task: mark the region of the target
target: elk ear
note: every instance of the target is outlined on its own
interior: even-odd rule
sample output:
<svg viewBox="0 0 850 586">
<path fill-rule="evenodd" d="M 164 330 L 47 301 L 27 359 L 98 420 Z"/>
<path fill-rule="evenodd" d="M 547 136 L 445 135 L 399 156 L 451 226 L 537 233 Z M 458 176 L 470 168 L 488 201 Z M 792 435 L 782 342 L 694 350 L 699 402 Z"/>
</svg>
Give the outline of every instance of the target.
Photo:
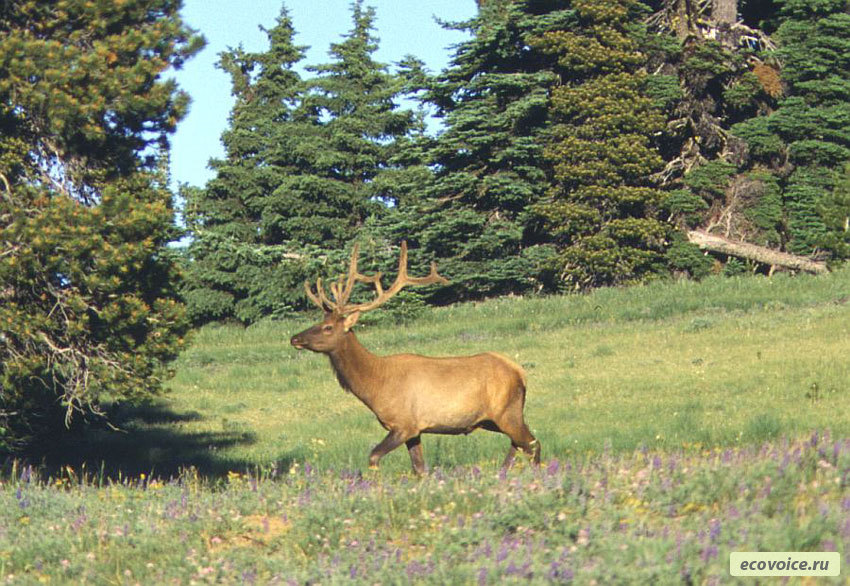
<svg viewBox="0 0 850 586">
<path fill-rule="evenodd" d="M 344 318 L 344 331 L 348 332 L 356 323 L 359 319 L 360 313 L 359 311 L 355 311 L 349 315 Z"/>
</svg>

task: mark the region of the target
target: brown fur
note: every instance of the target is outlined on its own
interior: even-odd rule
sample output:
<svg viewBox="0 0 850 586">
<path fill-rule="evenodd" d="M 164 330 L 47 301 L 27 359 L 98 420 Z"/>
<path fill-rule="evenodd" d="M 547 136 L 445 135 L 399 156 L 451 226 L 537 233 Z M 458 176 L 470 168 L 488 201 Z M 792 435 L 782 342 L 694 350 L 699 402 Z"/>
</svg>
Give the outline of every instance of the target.
<svg viewBox="0 0 850 586">
<path fill-rule="evenodd" d="M 414 470 L 418 473 L 424 472 L 420 438 L 421 433 L 466 434 L 478 428 L 504 433 L 511 438 L 511 447 L 504 463 L 506 467 L 511 465 L 517 448 L 532 455 L 535 462 L 540 460 L 540 445 L 531 433 L 523 419 L 526 388 L 526 377 L 522 367 L 505 357 L 491 352 L 468 356 L 435 358 L 412 354 L 376 356 L 362 346 L 351 329 L 358 317 L 357 313 L 347 316 L 328 312 L 323 322 L 292 337 L 292 345 L 327 354 L 340 385 L 361 400 L 376 416 L 381 424 L 390 433 L 370 454 L 370 465 L 376 468 L 381 457 L 403 443 L 407 443 Z"/>
</svg>

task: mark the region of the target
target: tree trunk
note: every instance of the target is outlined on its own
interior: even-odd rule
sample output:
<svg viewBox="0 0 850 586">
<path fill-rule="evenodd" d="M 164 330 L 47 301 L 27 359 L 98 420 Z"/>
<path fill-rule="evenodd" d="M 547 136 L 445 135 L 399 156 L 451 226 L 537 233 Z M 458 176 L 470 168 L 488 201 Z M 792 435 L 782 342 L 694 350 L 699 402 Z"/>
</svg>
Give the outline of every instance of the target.
<svg viewBox="0 0 850 586">
<path fill-rule="evenodd" d="M 686 39 L 693 29 L 692 22 L 691 5 L 689 0 L 676 0 L 674 21 L 676 34 L 679 39 Z"/>
<path fill-rule="evenodd" d="M 829 272 L 826 265 L 808 258 L 747 243 L 735 241 L 701 231 L 693 230 L 687 233 L 688 240 L 705 250 L 753 260 L 774 266 L 779 266 L 794 270 L 800 270 L 813 273 L 821 274 Z"/>
<path fill-rule="evenodd" d="M 733 25 L 737 20 L 737 0 L 713 0 L 711 16 L 713 21 L 718 25 Z"/>
</svg>

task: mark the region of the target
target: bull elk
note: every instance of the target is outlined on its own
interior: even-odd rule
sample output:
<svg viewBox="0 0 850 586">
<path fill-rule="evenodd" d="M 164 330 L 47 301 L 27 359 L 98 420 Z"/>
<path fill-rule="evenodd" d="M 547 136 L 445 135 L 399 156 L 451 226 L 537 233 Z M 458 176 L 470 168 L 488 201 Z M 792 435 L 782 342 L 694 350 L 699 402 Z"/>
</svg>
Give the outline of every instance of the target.
<svg viewBox="0 0 850 586">
<path fill-rule="evenodd" d="M 402 241 L 397 278 L 389 289 L 383 290 L 380 273 L 369 276 L 358 273 L 358 245 L 354 246 L 347 275 L 330 285 L 331 301 L 318 278 L 315 293 L 309 281 L 304 283 L 307 297 L 325 312 L 323 321 L 293 336 L 290 343 L 296 348 L 326 354 L 342 388 L 351 392 L 373 412 L 388 434 L 370 453 L 369 468 L 377 468 L 382 457 L 404 443 L 408 449 L 414 472 L 421 475 L 425 470 L 421 441 L 421 433 L 467 434 L 478 428 L 503 433 L 511 439 L 511 445 L 502 467 L 510 467 L 518 449 L 531 456 L 536 464 L 540 459 L 540 445 L 528 428 L 523 417 L 526 389 L 526 379 L 523 369 L 511 360 L 492 352 L 460 357 L 429 357 L 413 354 L 376 356 L 360 344 L 352 329 L 361 314 L 381 306 L 406 286 L 448 283 L 432 262 L 430 274 L 419 279 L 407 275 L 407 244 Z M 376 290 L 376 298 L 366 303 L 348 303 L 356 282 L 372 284 Z"/>
</svg>

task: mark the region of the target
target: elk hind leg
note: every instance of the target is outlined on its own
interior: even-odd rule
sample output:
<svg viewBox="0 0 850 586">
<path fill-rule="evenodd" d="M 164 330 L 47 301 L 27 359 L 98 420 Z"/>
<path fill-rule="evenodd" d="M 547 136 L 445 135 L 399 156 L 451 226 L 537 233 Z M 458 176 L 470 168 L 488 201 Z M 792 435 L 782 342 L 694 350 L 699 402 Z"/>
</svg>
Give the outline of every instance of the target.
<svg viewBox="0 0 850 586">
<path fill-rule="evenodd" d="M 508 468 L 513 464 L 517 449 L 531 456 L 533 464 L 539 464 L 541 447 L 539 442 L 533 435 L 524 421 L 521 409 L 509 409 L 502 421 L 497 423 L 501 432 L 509 436 L 511 440 L 511 446 L 505 459 L 503 464 L 503 468 Z"/>
<path fill-rule="evenodd" d="M 426 468 L 423 455 L 421 443 L 421 436 L 418 435 L 406 441 L 406 445 L 408 449 L 413 469 L 417 475 L 421 475 L 426 472 Z"/>
</svg>

